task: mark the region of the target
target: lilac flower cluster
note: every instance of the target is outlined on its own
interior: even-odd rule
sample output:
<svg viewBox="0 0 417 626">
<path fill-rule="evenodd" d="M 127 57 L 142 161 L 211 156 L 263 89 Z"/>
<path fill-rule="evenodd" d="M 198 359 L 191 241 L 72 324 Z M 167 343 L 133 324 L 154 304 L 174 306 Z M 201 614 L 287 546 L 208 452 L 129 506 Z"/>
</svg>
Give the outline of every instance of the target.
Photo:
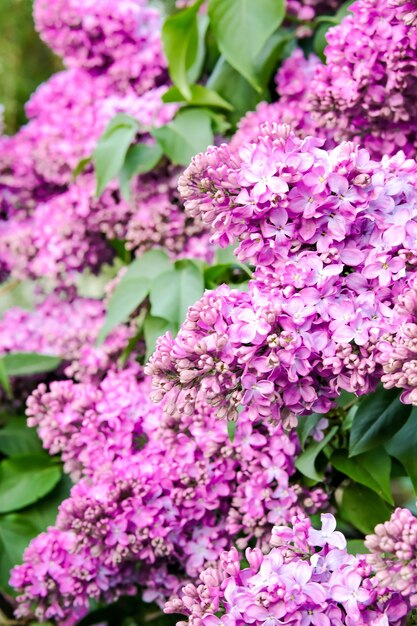
<svg viewBox="0 0 417 626">
<path fill-rule="evenodd" d="M 381 379 L 385 388 L 389 389 L 396 387 L 404 390 L 400 397 L 403 403 L 417 405 L 417 282 L 414 278 L 411 284 L 398 297 L 395 309 L 406 318 L 403 323 L 392 334 L 384 336 L 378 344 L 378 361 L 382 364 L 384 373 Z"/>
<path fill-rule="evenodd" d="M 92 476 L 100 467 L 100 471 L 109 471 L 115 459 L 134 454 L 136 442 L 146 433 L 150 433 L 160 417 L 160 409 L 148 401 L 149 383 L 148 379 L 140 381 L 140 367 L 135 363 L 120 371 L 110 371 L 100 383 L 86 382 L 75 383 L 71 380 L 53 381 L 48 388 L 43 382 L 28 399 L 26 412 L 29 426 L 36 427 L 44 448 L 48 450 L 51 455 L 60 454 L 66 471 L 74 481 L 79 480 L 83 475 Z"/>
<path fill-rule="evenodd" d="M 89 598 L 111 600 L 126 592 L 126 582 L 145 589 L 144 598 L 162 603 L 175 592 L 184 580 L 196 579 L 202 567 L 213 562 L 237 540 L 242 549 L 252 542 L 262 547 L 266 545 L 273 523 L 284 523 L 303 510 L 314 512 L 327 504 L 327 497 L 321 488 L 307 490 L 293 483 L 294 459 L 298 445 L 295 435 L 286 435 L 280 426 L 254 425 L 246 414 L 242 414 L 233 443 L 229 440 L 224 423 L 216 420 L 210 407 L 202 406 L 196 414 L 182 417 L 180 421 L 172 419 L 150 401 L 146 392 L 149 381 L 138 382 L 136 371 L 109 374 L 100 385 L 73 384 L 67 381 L 53 383 L 48 392 L 42 385 L 27 403 L 31 425 L 38 426 L 43 443 L 52 453 L 62 451 L 66 469 L 76 478 L 85 475 L 73 488 L 70 498 L 62 503 L 55 528 L 35 539 L 26 552 L 23 565 L 14 569 L 12 583 L 20 592 L 18 615 L 28 616 L 35 601 L 39 619 L 74 619 L 79 612 L 87 612 Z M 58 555 L 53 569 L 47 566 L 51 552 Z"/>
<path fill-rule="evenodd" d="M 118 3 L 116 11 L 113 1 L 96 0 L 88 2 L 46 3 L 39 0 L 35 7 L 37 22 L 46 40 L 65 56 L 71 68 L 55 75 L 35 92 L 25 108 L 29 121 L 14 138 L 0 138 L 0 207 L 3 219 L 0 223 L 0 264 L 19 278 L 50 277 L 59 283 L 72 284 L 75 273 L 87 268 L 96 271 L 114 256 L 114 252 L 107 239 L 118 238 L 127 240 L 127 247 L 137 255 L 154 246 L 164 246 L 174 257 L 187 248 L 205 259 L 207 255 L 207 239 L 199 222 L 186 217 L 176 189 L 177 171 L 164 163 L 149 175 L 140 176 L 133 182 L 132 199 L 128 202 L 122 198 L 117 183 L 111 183 L 100 199 L 95 198 L 95 186 L 91 165 L 74 182 L 72 173 L 80 161 L 90 156 L 110 120 L 118 113 L 128 114 L 139 122 L 137 141 L 152 144 L 154 140 L 149 133 L 150 127 L 158 127 L 171 121 L 177 109 L 177 104 L 164 104 L 161 99 L 167 88 L 163 83 L 165 62 L 161 55 L 161 21 L 157 11 L 141 1 L 129 0 Z"/>
<path fill-rule="evenodd" d="M 184 587 L 180 596 L 168 602 L 165 609 L 169 613 L 184 613 L 189 619 L 178 623 L 182 626 L 188 624 L 195 626 L 231 626 L 283 624 L 292 624 L 296 626 L 378 626 L 403 626 L 409 606 L 400 595 L 391 590 L 379 595 L 372 584 L 371 569 L 364 556 L 351 556 L 346 549 L 346 539 L 342 533 L 336 530 L 336 519 L 330 514 L 321 514 L 322 527 L 319 531 L 312 527 L 309 519 L 302 516 L 293 518 L 291 527 L 273 527 L 270 552 L 265 555 L 261 550 L 248 548 L 246 552 L 247 567 L 242 567 L 238 552 L 233 549 L 222 554 L 217 565 L 202 571 L 198 585 L 189 584 Z"/>
<path fill-rule="evenodd" d="M 367 556 L 367 562 L 371 565 L 375 575 L 374 582 L 379 595 L 383 595 L 392 592 L 396 592 L 409 603 L 411 607 L 417 607 L 417 520 L 408 509 L 397 508 L 388 521 L 382 524 L 378 524 L 375 529 L 375 534 L 367 536 L 365 543 L 371 554 Z"/>
<path fill-rule="evenodd" d="M 112 0 L 37 0 L 34 4 L 34 15 L 36 28 L 45 42 L 58 56 L 62 57 L 67 67 L 88 69 L 95 76 L 103 74 L 119 89 L 125 90 L 131 87 L 137 93 L 143 93 L 151 89 L 159 82 L 166 81 L 166 62 L 163 55 L 160 33 L 162 24 L 161 15 L 144 0 L 125 0 L 116 3 Z"/>
<path fill-rule="evenodd" d="M 311 112 L 318 126 L 322 125 L 331 130 L 336 141 L 357 137 L 364 146 L 375 156 L 394 154 L 400 148 L 413 157 L 416 153 L 416 127 L 417 61 L 415 53 L 417 45 L 416 3 L 404 4 L 401 9 L 386 0 L 359 0 L 348 8 L 353 14 L 344 18 L 340 25 L 330 29 L 327 34 L 328 45 L 325 50 L 326 64 L 318 67 L 310 91 Z"/>
<path fill-rule="evenodd" d="M 366 151 L 346 142 L 328 152 L 321 148 L 322 140 L 297 138 L 288 127 L 264 124 L 258 141 L 242 145 L 237 152 L 224 145 L 196 156 L 180 181 L 180 188 L 188 211 L 213 227 L 212 241 L 224 246 L 238 240 L 237 256 L 240 260 L 254 263 L 257 267 L 247 293 L 232 291 L 225 286 L 205 295 L 189 312 L 175 341 L 169 335 L 161 339 L 146 371 L 154 377 L 156 401 L 168 394 L 167 411 L 191 411 L 195 401 L 204 396 L 221 417 L 236 418 L 238 404 L 254 407 L 255 414 L 274 419 L 285 418 L 311 411 L 326 412 L 341 389 L 363 395 L 373 389 L 380 378 L 381 368 L 375 357 L 375 345 L 380 338 L 396 329 L 404 316 L 392 306 L 416 263 L 415 240 L 417 229 L 417 190 L 415 186 L 417 164 L 401 155 L 378 163 L 371 161 Z"/>
<path fill-rule="evenodd" d="M 116 360 L 132 335 L 132 330 L 127 326 L 119 326 L 112 331 L 101 346 L 96 346 L 96 340 L 105 320 L 105 311 L 102 301 L 80 297 L 64 299 L 58 294 L 52 293 L 32 311 L 16 308 L 9 309 L 0 321 L 0 355 L 12 352 L 33 352 L 61 357 L 67 364 L 65 371 L 67 376 L 86 381 L 98 379 L 109 369 L 116 367 Z"/>
<path fill-rule="evenodd" d="M 207 255 L 207 238 L 203 235 L 200 221 L 187 218 L 178 198 L 177 185 L 178 170 L 164 163 L 151 174 L 139 176 L 134 183 L 130 203 L 123 199 L 116 183 L 111 183 L 100 198 L 96 200 L 94 176 L 88 171 L 71 183 L 72 171 L 81 158 L 89 154 L 108 121 L 118 112 L 128 112 L 141 123 L 140 140 L 148 143 L 152 140 L 146 130 L 151 126 L 159 126 L 170 121 L 177 106 L 163 104 L 161 98 L 165 88 L 156 89 L 140 97 L 129 97 L 110 96 L 105 99 L 97 98 L 93 81 L 83 70 L 74 70 L 56 76 L 36 94 L 28 106 L 34 118 L 20 133 L 30 150 L 33 176 L 28 179 L 27 187 L 20 187 L 20 182 L 32 169 L 22 165 L 14 176 L 4 175 L 4 191 L 0 191 L 9 220 L 0 223 L 0 256 L 18 278 L 47 276 L 70 284 L 75 273 L 87 267 L 95 271 L 112 258 L 113 252 L 106 238 L 126 239 L 128 248 L 139 254 L 154 246 L 163 246 L 175 256 L 190 244 L 204 259 Z M 91 88 L 82 92 L 86 101 L 78 98 L 79 86 L 86 75 Z M 18 138 L 12 138 L 11 153 L 16 146 Z M 69 107 L 69 113 L 63 117 L 61 112 Z M 51 107 L 50 101 L 54 102 L 56 108 Z"/>
</svg>

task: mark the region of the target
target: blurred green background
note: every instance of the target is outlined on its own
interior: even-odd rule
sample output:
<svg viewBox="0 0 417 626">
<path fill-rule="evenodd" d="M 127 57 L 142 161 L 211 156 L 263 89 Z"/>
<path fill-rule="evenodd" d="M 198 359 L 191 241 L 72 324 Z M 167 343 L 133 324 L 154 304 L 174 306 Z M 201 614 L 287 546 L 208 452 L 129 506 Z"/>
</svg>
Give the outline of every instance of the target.
<svg viewBox="0 0 417 626">
<path fill-rule="evenodd" d="M 10 134 L 15 132 L 25 121 L 24 104 L 36 87 L 53 73 L 61 69 L 61 63 L 40 40 L 34 29 L 32 15 L 32 0 L 0 0 L 0 102 L 5 108 L 5 131 Z"/>
</svg>

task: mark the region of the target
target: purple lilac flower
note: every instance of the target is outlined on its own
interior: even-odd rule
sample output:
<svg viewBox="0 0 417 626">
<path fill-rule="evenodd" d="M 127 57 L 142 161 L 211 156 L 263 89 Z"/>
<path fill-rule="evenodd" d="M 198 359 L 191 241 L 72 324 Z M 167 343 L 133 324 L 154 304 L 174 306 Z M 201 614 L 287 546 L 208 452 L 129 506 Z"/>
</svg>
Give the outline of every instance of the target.
<svg viewBox="0 0 417 626">
<path fill-rule="evenodd" d="M 322 140 L 297 138 L 288 127 L 265 124 L 258 141 L 243 144 L 236 152 L 224 144 L 195 157 L 179 182 L 187 211 L 213 227 L 212 241 L 224 246 L 238 240 L 236 254 L 241 261 L 255 264 L 257 269 L 246 293 L 231 291 L 226 285 L 206 295 L 188 311 L 187 318 L 175 340 L 168 335 L 160 341 L 147 369 L 154 379 L 156 401 L 167 395 L 166 411 L 191 411 L 195 401 L 205 397 L 220 417 L 236 418 L 239 404 L 252 408 L 257 417 L 287 420 L 310 411 L 326 413 L 342 389 L 362 395 L 374 389 L 383 373 L 374 346 L 386 335 L 394 332 L 406 315 L 393 305 L 415 271 L 416 257 L 408 239 L 413 237 L 417 222 L 416 162 L 406 159 L 402 153 L 378 163 L 370 160 L 368 153 L 348 142 L 327 151 L 322 149 Z"/>
<path fill-rule="evenodd" d="M 34 16 L 36 28 L 47 45 L 57 54 L 62 57 L 68 67 L 86 69 L 94 75 L 106 74 L 118 89 L 133 88 L 136 92 L 143 93 L 165 80 L 166 62 L 163 55 L 161 39 L 161 16 L 156 8 L 149 7 L 145 0 L 124 0 L 115 4 L 112 0 L 53 0 L 37 0 L 34 4 Z"/>
<path fill-rule="evenodd" d="M 384 0 L 359 0 L 348 8 L 354 15 L 349 15 L 342 20 L 341 24 L 330 29 L 327 34 L 328 45 L 325 50 L 326 64 L 318 67 L 310 87 L 309 95 L 312 115 L 317 124 L 331 130 L 336 141 L 358 137 L 375 158 L 385 154 L 395 154 L 400 148 L 413 157 L 416 152 L 416 126 L 417 61 L 415 51 L 417 43 L 416 13 L 415 3 L 401 3 L 400 10 L 395 2 Z"/>
<path fill-rule="evenodd" d="M 270 626 L 289 623 L 299 626 L 353 626 L 369 624 L 384 626 L 404 624 L 404 618 L 409 609 L 409 603 L 392 589 L 376 590 L 372 584 L 373 573 L 363 556 L 350 556 L 346 550 L 346 541 L 341 532 L 336 545 L 333 540 L 336 534 L 328 531 L 337 525 L 332 515 L 322 515 L 323 527 L 321 531 L 313 530 L 309 519 L 302 516 L 293 518 L 291 527 L 274 527 L 271 541 L 272 549 L 266 554 L 255 548 L 246 550 L 246 559 L 249 565 L 241 570 L 238 555 L 234 550 L 221 555 L 217 563 L 202 572 L 196 585 L 190 583 L 184 587 L 178 597 L 170 599 L 165 608 L 168 613 L 182 613 L 187 616 L 187 621 L 178 623 L 196 626 L 216 626 L 225 625 L 241 626 L 249 624 Z"/>
<path fill-rule="evenodd" d="M 364 542 L 371 554 L 367 556 L 367 561 L 375 572 L 374 584 L 378 594 L 382 595 L 387 592 L 395 591 L 408 601 L 412 607 L 417 607 L 416 583 L 417 579 L 417 554 L 416 550 L 417 540 L 417 520 L 408 509 L 397 508 L 388 521 L 382 524 L 378 524 L 375 529 L 375 534 L 368 536 Z"/>
<path fill-rule="evenodd" d="M 294 460 L 298 444 L 294 434 L 286 435 L 281 426 L 254 425 L 247 415 L 242 414 L 233 443 L 229 440 L 224 422 L 216 420 L 210 407 L 201 406 L 198 412 L 175 420 L 164 414 L 163 409 L 150 401 L 146 392 L 149 381 L 137 382 L 137 371 L 112 372 L 99 384 L 74 384 L 70 381 L 54 382 L 48 391 L 42 385 L 28 402 L 31 425 L 38 426 L 44 445 L 52 452 L 63 451 L 65 466 L 79 482 L 73 487 L 70 498 L 61 504 L 56 526 L 33 541 L 26 553 L 23 565 L 14 569 L 11 583 L 20 590 L 18 615 L 28 616 L 34 603 L 39 618 L 63 618 L 75 621 L 72 604 L 78 607 L 81 614 L 87 612 L 89 598 L 112 600 L 127 590 L 121 579 L 144 590 L 144 597 L 162 603 L 176 592 L 184 581 L 196 579 L 202 568 L 216 561 L 223 550 L 232 546 L 237 537 L 242 549 L 251 541 L 266 547 L 274 523 L 285 523 L 306 508 L 311 512 L 326 506 L 328 500 L 322 489 L 306 490 L 293 482 Z M 52 550 L 58 550 L 65 567 L 58 575 L 43 563 Z"/>
<path fill-rule="evenodd" d="M 382 365 L 384 373 L 381 379 L 385 388 L 390 389 L 394 387 L 402 389 L 401 401 L 407 404 L 417 404 L 417 363 L 416 359 L 417 351 L 417 282 L 415 278 L 398 297 L 395 309 L 404 316 L 404 322 L 391 333 L 383 336 L 378 344 L 378 360 Z"/>
</svg>

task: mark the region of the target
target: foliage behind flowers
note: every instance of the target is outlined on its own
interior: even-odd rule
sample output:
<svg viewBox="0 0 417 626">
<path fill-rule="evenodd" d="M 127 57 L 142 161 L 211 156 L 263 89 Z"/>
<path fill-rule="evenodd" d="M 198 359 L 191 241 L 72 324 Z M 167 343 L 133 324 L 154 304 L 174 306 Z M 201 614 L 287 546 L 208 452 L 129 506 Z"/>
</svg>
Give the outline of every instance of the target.
<svg viewBox="0 0 417 626">
<path fill-rule="evenodd" d="M 350 8 L 337 2 L 218 0 L 153 3 L 142 0 L 35 1 L 33 18 L 41 38 L 62 58 L 64 69 L 38 88 L 25 106 L 29 122 L 14 136 L 0 136 L 0 297 L 14 302 L 0 320 L 1 421 L 0 426 L 0 620 L 67 626 L 169 624 L 170 613 L 183 614 L 193 626 L 256 624 L 406 626 L 415 618 L 416 540 L 415 494 L 417 489 L 415 407 L 417 192 L 415 130 L 417 9 L 413 1 L 359 0 Z M 33 309 L 18 305 L 17 293 L 29 294 Z"/>
</svg>

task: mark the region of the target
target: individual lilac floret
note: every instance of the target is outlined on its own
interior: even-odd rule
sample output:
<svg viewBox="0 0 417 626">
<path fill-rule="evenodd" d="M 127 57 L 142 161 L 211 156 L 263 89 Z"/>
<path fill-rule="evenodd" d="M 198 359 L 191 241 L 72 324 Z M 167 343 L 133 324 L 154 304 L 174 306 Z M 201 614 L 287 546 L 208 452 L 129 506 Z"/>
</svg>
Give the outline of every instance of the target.
<svg viewBox="0 0 417 626">
<path fill-rule="evenodd" d="M 375 584 L 378 594 L 382 595 L 393 591 L 397 592 L 409 602 L 412 608 L 417 606 L 417 520 L 408 509 L 397 508 L 388 521 L 382 524 L 378 524 L 375 529 L 375 534 L 368 536 L 364 542 L 371 554 L 367 556 L 367 561 L 375 572 Z"/>
<path fill-rule="evenodd" d="M 166 63 L 163 54 L 161 38 L 162 19 L 158 9 L 149 6 L 145 0 L 123 0 L 116 3 L 112 0 L 37 0 L 34 4 L 34 17 L 36 27 L 42 38 L 54 52 L 60 56 L 69 67 L 86 69 L 95 75 L 106 73 L 109 79 L 119 88 L 133 87 L 137 92 L 144 93 L 165 79 Z"/>
<path fill-rule="evenodd" d="M 310 102 L 312 115 L 318 124 L 332 131 L 336 141 L 358 137 L 375 158 L 385 154 L 395 154 L 400 148 L 410 156 L 416 155 L 417 107 L 417 58 L 415 52 L 417 46 L 416 9 L 405 5 L 400 8 L 388 0 L 359 0 L 348 8 L 354 15 L 349 15 L 342 20 L 341 24 L 330 29 L 326 35 L 328 44 L 325 50 L 326 64 L 318 67 L 310 89 Z"/>
<path fill-rule="evenodd" d="M 372 585 L 370 577 L 372 573 L 363 556 L 354 557 L 347 553 L 343 535 L 334 543 L 335 533 L 329 533 L 329 527 L 335 528 L 336 522 L 332 515 L 322 516 L 323 531 L 313 531 L 310 520 L 304 517 L 297 517 L 292 520 L 292 527 L 274 527 L 271 541 L 272 548 L 267 555 L 256 549 L 246 549 L 246 559 L 249 565 L 243 568 L 236 550 L 223 553 L 218 563 L 202 572 L 197 585 L 189 584 L 183 588 L 180 595 L 167 603 L 165 611 L 169 613 L 184 613 L 187 617 L 187 622 L 178 622 L 192 626 L 230 626 L 286 624 L 301 626 L 354 626 L 369 624 L 376 626 L 403 625 L 409 607 L 408 603 L 393 591 L 386 590 L 384 594 L 378 595 Z"/>
<path fill-rule="evenodd" d="M 412 26 L 417 26 L 417 4 L 415 0 L 389 0 L 389 5 L 396 8 L 396 15 L 402 19 L 407 25 Z"/>
</svg>

